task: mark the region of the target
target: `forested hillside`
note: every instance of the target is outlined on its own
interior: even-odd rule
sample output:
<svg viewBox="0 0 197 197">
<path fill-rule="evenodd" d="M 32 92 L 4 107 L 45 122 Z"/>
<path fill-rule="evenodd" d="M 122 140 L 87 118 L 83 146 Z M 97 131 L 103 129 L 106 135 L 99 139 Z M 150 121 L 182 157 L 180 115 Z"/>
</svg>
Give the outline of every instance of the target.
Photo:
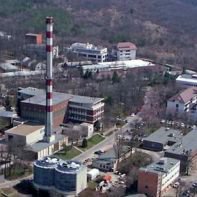
<svg viewBox="0 0 197 197">
<path fill-rule="evenodd" d="M 197 27 L 196 23 L 197 17 L 197 4 L 196 0 L 52 0 L 0 0 L 0 30 L 10 33 L 22 38 L 25 32 L 44 32 L 43 20 L 45 16 L 50 15 L 54 16 L 55 20 L 55 30 L 57 41 L 66 45 L 74 41 L 87 41 L 95 43 L 101 43 L 107 46 L 112 46 L 115 42 L 129 40 L 137 44 L 139 48 L 138 55 L 143 57 L 152 58 L 158 61 L 184 66 L 195 67 L 197 60 L 196 54 L 197 52 Z"/>
</svg>

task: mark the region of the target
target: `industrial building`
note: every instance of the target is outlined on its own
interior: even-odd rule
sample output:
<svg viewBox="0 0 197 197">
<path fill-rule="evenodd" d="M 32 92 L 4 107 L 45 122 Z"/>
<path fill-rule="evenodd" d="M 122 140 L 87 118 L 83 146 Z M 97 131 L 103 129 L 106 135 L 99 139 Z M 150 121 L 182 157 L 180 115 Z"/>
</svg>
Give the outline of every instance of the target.
<svg viewBox="0 0 197 197">
<path fill-rule="evenodd" d="M 96 46 L 92 44 L 88 43 L 73 43 L 68 50 L 75 54 L 88 60 L 90 60 L 96 62 L 102 62 L 106 61 L 108 53 L 107 48 L 102 47 L 100 46 Z"/>
<path fill-rule="evenodd" d="M 58 127 L 61 123 L 69 121 L 78 122 L 85 122 L 93 124 L 97 121 L 102 119 L 104 114 L 104 107 L 103 98 L 98 98 L 82 96 L 74 95 L 63 93 L 53 92 L 53 117 L 54 127 Z M 44 123 L 45 119 L 46 94 L 44 90 L 39 89 L 30 87 L 26 88 L 19 88 L 17 95 L 18 111 L 19 116 L 25 119 L 41 121 L 39 122 Z"/>
<path fill-rule="evenodd" d="M 176 79 L 176 84 L 181 87 L 187 88 L 193 86 L 197 86 L 197 74 L 181 74 L 183 75 L 179 75 Z"/>
<path fill-rule="evenodd" d="M 30 122 L 25 122 L 27 123 L 20 124 L 6 131 L 5 132 L 5 138 L 8 144 L 10 144 L 14 147 L 19 147 L 23 148 L 24 158 L 29 160 L 40 159 L 46 156 L 51 155 L 58 151 L 62 149 L 64 145 L 68 144 L 68 137 L 58 134 L 54 135 L 54 140 L 50 142 L 48 142 L 44 141 L 45 133 L 45 129 L 44 125 L 41 125 L 36 123 Z"/>
<path fill-rule="evenodd" d="M 42 39 L 42 34 L 28 33 L 25 35 L 25 40 L 26 44 L 42 44 L 43 40 Z"/>
<path fill-rule="evenodd" d="M 22 118 L 31 120 L 36 121 L 36 120 L 41 122 L 42 123 L 46 122 L 45 121 L 46 111 L 46 96 L 43 90 L 36 89 L 32 88 L 28 88 L 21 90 L 18 92 L 18 96 L 19 100 L 18 99 L 19 107 L 19 114 Z M 66 94 L 55 92 L 53 92 L 53 108 L 52 106 L 53 112 L 53 127 L 57 127 L 66 120 L 66 113 L 68 105 L 68 102 L 71 97 L 71 96 Z M 30 96 L 35 93 L 35 95 L 31 97 Z"/>
<path fill-rule="evenodd" d="M 196 141 L 197 137 L 197 129 L 193 129 L 193 130 L 189 132 L 189 133 L 182 137 L 182 139 L 176 143 L 171 147 L 167 150 L 165 152 L 165 156 L 168 157 L 177 159 L 181 161 L 181 171 L 184 172 L 188 171 L 188 168 L 193 167 L 193 168 L 197 167 L 197 145 Z"/>
<path fill-rule="evenodd" d="M 41 125 L 33 123 L 25 123 L 20 125 L 19 125 L 12 128 L 6 131 L 5 132 L 5 137 L 7 142 L 17 146 L 17 145 L 22 146 L 30 145 L 35 143 L 43 139 L 44 135 L 44 125 Z"/>
<path fill-rule="evenodd" d="M 94 130 L 94 125 L 89 123 L 83 122 L 85 123 L 77 124 L 79 125 L 73 124 L 75 125 L 71 124 L 64 124 L 60 125 L 62 126 L 62 133 L 67 136 L 68 136 L 69 140 L 73 140 L 73 136 L 74 132 L 76 135 L 74 135 L 74 136 L 78 136 L 80 138 L 84 138 L 84 137 L 88 139 L 88 138 L 92 137 Z"/>
<path fill-rule="evenodd" d="M 136 59 L 136 52 L 137 48 L 136 45 L 130 42 L 121 42 L 119 43 L 118 43 L 116 47 L 117 53 L 117 57 L 118 61 L 128 60 L 132 60 Z"/>
<path fill-rule="evenodd" d="M 170 128 L 161 127 L 161 128 L 157 130 L 147 137 L 145 138 L 143 138 L 143 148 L 155 151 L 161 151 L 165 149 L 166 149 L 174 144 L 179 141 L 182 137 L 181 131 Z"/>
<path fill-rule="evenodd" d="M 138 59 L 134 59 L 136 60 L 125 60 L 121 61 L 107 62 L 103 62 L 91 65 L 86 65 L 82 66 L 82 73 L 84 74 L 88 72 L 97 73 L 97 72 L 100 73 L 110 71 L 129 70 L 127 69 L 139 68 L 152 67 L 156 65 L 150 62 Z"/>
<path fill-rule="evenodd" d="M 43 159 L 35 161 L 34 164 L 34 177 L 33 181 L 35 188 L 40 189 L 46 190 L 53 194 L 53 196 L 59 196 L 57 195 L 66 196 L 76 196 L 87 187 L 87 168 L 79 162 L 73 161 L 63 161 L 56 158 L 47 157 Z"/>
<path fill-rule="evenodd" d="M 177 180 L 179 176 L 180 166 L 180 161 L 175 159 L 165 157 L 160 159 L 160 161 L 151 164 L 146 167 L 142 168 L 140 168 L 138 176 L 138 191 L 139 193 L 143 193 L 147 196 L 152 197 L 161 197 L 172 183 Z"/>
</svg>

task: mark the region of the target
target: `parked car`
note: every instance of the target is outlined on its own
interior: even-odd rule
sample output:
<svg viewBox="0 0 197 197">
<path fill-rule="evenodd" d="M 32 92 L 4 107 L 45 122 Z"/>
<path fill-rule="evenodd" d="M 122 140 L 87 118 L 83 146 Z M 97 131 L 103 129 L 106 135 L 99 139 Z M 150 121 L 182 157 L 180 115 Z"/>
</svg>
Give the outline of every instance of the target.
<svg viewBox="0 0 197 197">
<path fill-rule="evenodd" d="M 99 155 L 100 155 L 105 152 L 101 150 L 97 150 L 99 151 L 95 151 L 94 154 Z"/>
</svg>

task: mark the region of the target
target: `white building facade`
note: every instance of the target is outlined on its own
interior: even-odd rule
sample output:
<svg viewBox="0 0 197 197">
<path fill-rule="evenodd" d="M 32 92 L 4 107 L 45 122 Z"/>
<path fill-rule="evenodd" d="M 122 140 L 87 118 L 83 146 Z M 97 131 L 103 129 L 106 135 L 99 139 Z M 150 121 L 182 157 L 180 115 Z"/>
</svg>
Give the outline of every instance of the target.
<svg viewBox="0 0 197 197">
<path fill-rule="evenodd" d="M 121 61 L 124 60 L 132 60 L 136 59 L 136 52 L 137 48 L 136 45 L 130 42 L 121 42 L 117 44 L 117 59 Z"/>
<path fill-rule="evenodd" d="M 196 121 L 197 119 L 197 87 L 191 87 L 174 96 L 168 100 L 167 105 L 166 114 L 173 117 L 182 118 L 187 118 L 192 121 Z"/>
<path fill-rule="evenodd" d="M 103 62 L 107 60 L 108 51 L 107 48 L 102 47 L 100 46 L 96 46 L 92 44 L 88 43 L 73 43 L 68 50 L 78 55 L 79 56 L 84 57 L 86 59 L 96 62 Z"/>
</svg>

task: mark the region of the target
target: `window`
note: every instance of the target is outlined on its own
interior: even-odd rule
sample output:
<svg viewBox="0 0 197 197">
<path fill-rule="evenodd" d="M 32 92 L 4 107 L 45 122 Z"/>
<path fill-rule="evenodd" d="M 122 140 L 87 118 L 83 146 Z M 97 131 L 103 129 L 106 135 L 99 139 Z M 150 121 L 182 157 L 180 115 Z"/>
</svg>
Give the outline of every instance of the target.
<svg viewBox="0 0 197 197">
<path fill-rule="evenodd" d="M 176 104 L 177 109 L 179 106 L 179 104 Z"/>
</svg>

